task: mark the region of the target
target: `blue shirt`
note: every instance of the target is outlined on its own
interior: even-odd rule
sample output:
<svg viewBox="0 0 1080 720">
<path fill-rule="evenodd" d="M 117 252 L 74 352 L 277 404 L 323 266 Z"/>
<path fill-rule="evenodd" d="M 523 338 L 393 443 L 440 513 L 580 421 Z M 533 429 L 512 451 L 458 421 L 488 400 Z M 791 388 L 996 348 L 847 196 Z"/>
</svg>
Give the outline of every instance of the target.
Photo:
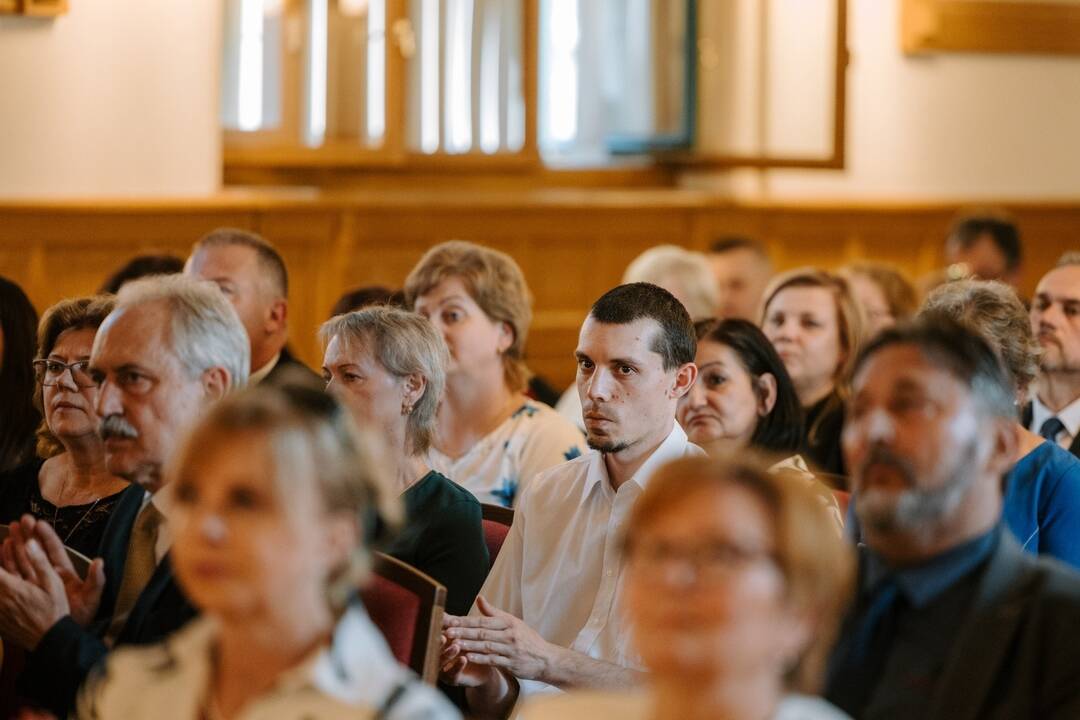
<svg viewBox="0 0 1080 720">
<path fill-rule="evenodd" d="M 1074 567 L 1080 567 L 1080 460 L 1054 443 L 1044 442 L 1019 460 L 1007 475 L 1003 516 L 1006 524 L 1026 552 L 1052 556 Z"/>
</svg>

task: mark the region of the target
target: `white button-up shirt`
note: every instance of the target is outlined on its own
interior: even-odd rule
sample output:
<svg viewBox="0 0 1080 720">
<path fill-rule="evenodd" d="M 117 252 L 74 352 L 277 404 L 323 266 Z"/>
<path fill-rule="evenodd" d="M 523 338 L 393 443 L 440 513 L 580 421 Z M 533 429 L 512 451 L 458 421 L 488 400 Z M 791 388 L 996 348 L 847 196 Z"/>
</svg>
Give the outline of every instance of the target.
<svg viewBox="0 0 1080 720">
<path fill-rule="evenodd" d="M 1056 416 L 1063 424 L 1066 430 L 1060 431 L 1054 441 L 1064 449 L 1068 450 L 1080 430 L 1080 398 L 1076 399 L 1057 413 L 1051 411 L 1035 396 L 1032 403 L 1032 422 L 1029 429 L 1038 434 L 1044 422 L 1048 419 Z"/>
<path fill-rule="evenodd" d="M 512 527 L 481 593 L 492 604 L 524 620 L 546 640 L 597 659 L 628 667 L 640 667 L 640 662 L 631 647 L 622 605 L 623 563 L 621 540 L 631 509 L 657 468 L 672 459 L 705 453 L 690 441 L 676 422 L 668 436 L 639 469 L 617 492 L 611 485 L 602 453 L 595 451 L 541 473 L 521 497 Z M 523 681 L 522 695 L 551 688 L 543 683 Z"/>
</svg>

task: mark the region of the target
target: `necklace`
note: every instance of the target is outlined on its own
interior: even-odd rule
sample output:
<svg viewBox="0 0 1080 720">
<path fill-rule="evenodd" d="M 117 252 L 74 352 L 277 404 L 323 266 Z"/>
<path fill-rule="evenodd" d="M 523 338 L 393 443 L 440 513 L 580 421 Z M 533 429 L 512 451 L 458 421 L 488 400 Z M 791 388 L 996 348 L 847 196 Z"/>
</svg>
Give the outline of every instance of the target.
<svg viewBox="0 0 1080 720">
<path fill-rule="evenodd" d="M 88 509 L 71 528 L 63 539 L 65 546 L 75 532 L 103 499 L 99 497 L 92 503 Z M 58 522 L 60 510 L 60 506 L 54 506 L 54 513 L 52 525 L 55 530 L 58 526 Z"/>
</svg>

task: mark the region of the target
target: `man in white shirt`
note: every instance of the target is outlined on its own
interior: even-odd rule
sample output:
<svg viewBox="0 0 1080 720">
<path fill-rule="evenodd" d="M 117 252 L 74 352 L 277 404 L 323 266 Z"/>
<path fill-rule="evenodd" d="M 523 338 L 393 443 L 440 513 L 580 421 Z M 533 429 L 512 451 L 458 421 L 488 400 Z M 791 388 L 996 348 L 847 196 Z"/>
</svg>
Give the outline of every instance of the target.
<svg viewBox="0 0 1080 720">
<path fill-rule="evenodd" d="M 97 331 L 89 368 L 99 387 L 96 402 L 109 472 L 127 479 L 133 486 L 123 493 L 105 529 L 100 558 L 93 562 L 84 580 L 77 576 L 50 524 L 25 517 L 2 554 L 24 555 L 30 562 L 14 568 L 5 561 L 0 572 L 0 634 L 29 650 L 20 690 L 60 716 L 67 716 L 77 689 L 89 671 L 115 645 L 153 642 L 181 626 L 195 613 L 174 583 L 167 555 L 171 536 L 167 521 L 165 463 L 182 436 L 210 404 L 248 379 L 249 345 L 237 313 L 213 285 L 180 275 L 151 277 L 124 285 L 115 308 Z"/>
<path fill-rule="evenodd" d="M 466 688 L 470 711 L 482 717 L 505 717 L 521 694 L 552 687 L 626 688 L 640 681 L 621 607 L 622 531 L 632 507 L 657 467 L 667 461 L 703 451 L 691 444 L 675 420 L 676 404 L 697 379 L 695 331 L 686 309 L 667 291 L 646 283 L 633 283 L 610 290 L 595 303 L 581 329 L 577 351 L 577 379 L 590 453 L 538 475 L 519 501 L 511 530 L 470 617 L 448 616 L 444 622 L 443 679 Z"/>
<path fill-rule="evenodd" d="M 207 234 L 195 244 L 185 266 L 185 274 L 217 284 L 235 309 L 247 333 L 250 344 L 250 384 L 254 385 L 287 367 L 306 369 L 314 381 L 318 379 L 309 368 L 292 356 L 287 347 L 288 277 L 284 260 L 274 246 L 258 234 L 234 228 L 219 228 Z"/>
<path fill-rule="evenodd" d="M 1030 430 L 1080 456 L 1080 253 L 1065 254 L 1055 267 L 1039 281 L 1031 310 L 1032 326 L 1043 351 L 1030 412 L 1025 414 L 1025 423 Z"/>
</svg>

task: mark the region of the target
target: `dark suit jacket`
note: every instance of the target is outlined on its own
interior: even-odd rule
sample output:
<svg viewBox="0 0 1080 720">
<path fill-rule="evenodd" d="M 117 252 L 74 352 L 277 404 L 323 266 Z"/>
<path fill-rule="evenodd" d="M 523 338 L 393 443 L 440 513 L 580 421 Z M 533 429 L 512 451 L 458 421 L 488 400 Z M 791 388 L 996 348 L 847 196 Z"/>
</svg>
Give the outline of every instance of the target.
<svg viewBox="0 0 1080 720">
<path fill-rule="evenodd" d="M 1031 425 L 1033 417 L 1033 410 L 1032 405 L 1029 401 L 1024 407 L 1021 413 L 1021 422 L 1024 427 L 1031 429 Z M 1068 450 L 1075 456 L 1080 457 L 1080 433 L 1073 440 Z M 1038 432 L 1038 428 L 1034 428 L 1033 432 Z"/>
<path fill-rule="evenodd" d="M 66 717 L 74 703 L 77 691 L 92 668 L 104 659 L 109 650 L 102 641 L 111 621 L 118 593 L 131 532 L 145 495 L 143 488 L 133 486 L 124 492 L 106 528 L 99 554 L 115 571 L 107 575 L 100 608 L 93 622 L 86 628 L 81 627 L 69 616 L 62 619 L 47 632 L 35 650 L 27 655 L 26 665 L 19 683 L 20 693 L 44 705 L 59 717 Z M 175 583 L 168 554 L 162 560 L 132 610 L 116 641 L 116 646 L 153 643 L 163 639 L 195 616 L 196 612 Z"/>
<path fill-rule="evenodd" d="M 294 357 L 286 346 L 282 348 L 278 361 L 266 377 L 265 380 L 272 381 L 279 379 L 280 374 L 287 369 L 291 368 L 293 372 L 297 372 L 308 377 L 308 379 L 314 382 L 322 383 L 321 377 L 309 368 L 306 364 Z"/>
<path fill-rule="evenodd" d="M 929 715 L 924 720 L 1013 720 L 1024 718 L 1043 720 L 1075 720 L 1080 713 L 1080 574 L 1054 561 L 1025 554 L 1009 533 L 1002 533 L 998 546 L 980 572 L 974 602 L 957 635 L 934 694 Z"/>
</svg>

